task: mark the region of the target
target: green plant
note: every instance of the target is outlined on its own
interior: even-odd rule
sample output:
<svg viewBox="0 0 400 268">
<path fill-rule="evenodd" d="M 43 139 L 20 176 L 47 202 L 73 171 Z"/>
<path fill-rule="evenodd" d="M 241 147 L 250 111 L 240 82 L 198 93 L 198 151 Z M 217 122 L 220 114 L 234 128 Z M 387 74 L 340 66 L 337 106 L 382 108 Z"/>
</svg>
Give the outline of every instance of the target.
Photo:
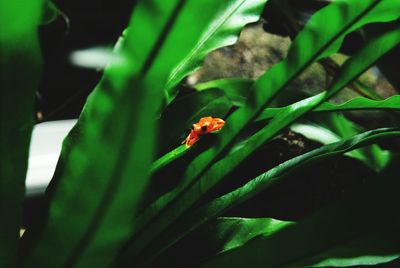
<svg viewBox="0 0 400 268">
<path fill-rule="evenodd" d="M 23 190 L 23 174 L 26 169 L 28 141 L 32 126 L 33 94 L 39 75 L 35 70 L 39 63 L 36 28 L 40 20 L 41 1 L 26 1 L 24 7 L 9 0 L 1 2 L 0 18 L 5 26 L 10 18 L 4 14 L 13 14 L 18 20 L 0 34 L 1 63 L 1 107 L 8 110 L 11 104 L 18 111 L 11 116 L 2 110 L 1 142 L 0 213 L 6 220 L 0 224 L 0 267 L 12 267 L 16 262 L 18 267 L 101 267 L 156 266 L 168 261 L 175 261 L 175 265 L 215 267 L 253 265 L 268 267 L 326 267 L 384 263 L 400 257 L 396 191 L 398 187 L 398 154 L 381 149 L 376 143 L 400 138 L 399 127 L 364 130 L 344 117 L 335 117 L 331 112 L 365 109 L 384 109 L 396 114 L 400 108 L 398 95 L 385 100 L 353 99 L 344 104 L 334 105 L 327 101 L 400 43 L 399 19 L 400 2 L 396 0 L 335 1 L 314 14 L 295 39 L 285 60 L 268 70 L 256 81 L 238 79 L 210 82 L 197 86 L 198 92 L 178 98 L 179 84 L 184 77 L 196 70 L 209 52 L 220 47 L 233 44 L 245 24 L 257 21 L 266 0 L 194 1 L 190 0 L 152 1 L 137 1 L 130 24 L 115 48 L 119 60 L 110 63 L 104 71 L 103 77 L 88 99 L 77 124 L 65 139 L 55 175 L 46 193 L 48 207 L 47 214 L 25 232 L 20 244 L 20 253 L 17 261 L 19 217 Z M 371 169 L 376 180 L 322 207 L 311 215 L 290 221 L 265 218 L 226 217 L 229 210 L 244 204 L 277 184 L 294 180 L 299 172 L 316 169 L 319 164 L 344 153 Z M 379 22 L 384 30 L 370 34 L 360 49 L 345 61 L 326 90 L 316 95 L 285 103 L 282 93 L 289 84 L 313 63 L 338 51 L 346 34 Z M 329 133 L 328 138 L 315 137 L 309 130 L 298 130 L 310 138 L 317 138 L 324 145 L 272 166 L 257 156 L 269 154 L 264 148 L 288 127 L 295 127 L 295 122 Z M 220 133 L 206 137 L 193 147 L 178 146 L 185 136 L 185 130 L 200 118 L 209 115 L 226 118 L 226 124 Z M 273 102 L 280 98 L 284 105 L 272 109 Z M 20 80 L 11 75 L 16 70 L 27 79 Z M 18 60 L 21 52 L 26 63 Z M 256 166 L 257 175 L 250 171 Z"/>
</svg>

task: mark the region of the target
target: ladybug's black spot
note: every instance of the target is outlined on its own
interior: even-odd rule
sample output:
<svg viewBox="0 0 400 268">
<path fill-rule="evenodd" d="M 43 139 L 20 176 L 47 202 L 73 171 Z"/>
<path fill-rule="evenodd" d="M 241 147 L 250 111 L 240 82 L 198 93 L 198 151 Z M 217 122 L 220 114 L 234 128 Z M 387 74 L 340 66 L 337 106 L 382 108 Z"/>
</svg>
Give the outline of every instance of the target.
<svg viewBox="0 0 400 268">
<path fill-rule="evenodd" d="M 205 125 L 206 126 L 202 126 L 201 129 L 202 132 L 206 132 L 207 130 L 207 126 Z"/>
</svg>

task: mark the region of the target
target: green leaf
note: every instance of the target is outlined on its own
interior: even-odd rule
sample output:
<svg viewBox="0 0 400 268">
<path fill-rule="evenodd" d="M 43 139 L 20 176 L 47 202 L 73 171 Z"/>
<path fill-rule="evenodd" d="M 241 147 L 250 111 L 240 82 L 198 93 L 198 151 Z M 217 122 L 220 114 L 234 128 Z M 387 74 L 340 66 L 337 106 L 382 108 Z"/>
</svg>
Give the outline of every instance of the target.
<svg viewBox="0 0 400 268">
<path fill-rule="evenodd" d="M 362 128 L 342 115 L 333 113 L 331 114 L 321 114 L 316 116 L 313 120 L 318 125 L 311 126 L 297 125 L 291 126 L 291 129 L 303 135 L 312 140 L 316 140 L 324 144 L 346 138 L 350 137 L 361 132 Z M 353 151 L 346 154 L 352 157 L 358 159 L 374 171 L 378 172 L 383 169 L 390 159 L 390 152 L 382 150 L 378 145 L 373 145 L 369 147 Z M 326 135 L 320 135 L 322 131 Z M 330 131 L 332 135 L 328 135 Z M 317 128 L 320 129 L 316 132 Z"/>
<path fill-rule="evenodd" d="M 2 27 L 0 35 L 0 160 L 0 267 L 13 267 L 16 260 L 17 249 L 19 238 L 19 231 L 21 224 L 22 205 L 25 191 L 25 179 L 28 161 L 28 155 L 31 132 L 34 122 L 34 111 L 35 93 L 41 76 L 41 60 L 40 49 L 37 32 L 41 13 L 42 2 L 38 0 L 15 1 L 11 0 L 0 1 L 0 23 Z"/>
<path fill-rule="evenodd" d="M 50 201 L 48 213 L 45 223 L 38 228 L 27 229 L 25 240 L 25 249 L 22 253 L 21 267 L 109 267 L 113 260 L 117 251 L 126 241 L 132 233 L 134 222 L 132 215 L 136 210 L 148 182 L 151 164 L 154 157 L 156 125 L 154 119 L 160 108 L 162 97 L 162 84 L 167 78 L 167 73 L 155 73 L 150 70 L 161 45 L 182 5 L 182 1 L 144 1 L 137 4 L 131 22 L 132 27 L 118 49 L 121 61 L 112 62 L 107 68 L 101 81 L 89 98 L 77 126 L 66 139 L 61 160 L 49 197 Z"/>
<path fill-rule="evenodd" d="M 187 75 L 199 68 L 206 55 L 217 48 L 234 44 L 237 40 L 241 29 L 247 24 L 258 20 L 266 0 L 226 0 L 222 1 L 206 0 L 201 1 L 188 1 L 187 6 L 183 11 L 183 16 L 177 21 L 176 25 L 177 29 L 185 29 L 189 25 L 193 29 L 188 37 L 188 33 L 183 33 L 179 31 L 171 33 L 167 40 L 165 52 L 163 59 L 171 61 L 172 58 L 174 61 L 165 89 L 168 103 L 176 96 L 177 92 L 175 86 Z M 180 53 L 173 56 L 169 53 L 168 47 L 173 47 L 175 51 Z M 197 10 L 201 13 L 192 13 L 191 10 Z M 193 20 L 193 16 L 196 16 L 196 20 Z"/>
<path fill-rule="evenodd" d="M 268 218 L 247 218 L 225 217 L 220 217 L 204 224 L 182 240 L 163 255 L 156 259 L 154 263 L 151 263 L 151 267 L 159 267 L 164 263 L 168 262 L 171 267 L 196 267 L 202 260 L 243 245 L 260 235 L 266 235 L 274 233 L 288 225 L 292 224 L 292 222 L 284 221 Z M 147 259 L 142 254 L 143 259 Z M 147 253 L 153 253 L 152 251 Z"/>
<path fill-rule="evenodd" d="M 370 185 L 350 194 L 310 217 L 284 228 L 272 235 L 259 237 L 242 246 L 215 257 L 206 262 L 202 267 L 240 267 L 247 265 L 254 267 L 262 266 L 269 267 L 341 267 L 355 265 L 371 265 L 390 261 L 400 256 L 400 236 L 398 230 L 400 219 L 396 211 L 398 210 L 397 193 L 399 185 L 398 158 L 392 165 L 390 169 L 379 175 L 379 179 Z"/>
<path fill-rule="evenodd" d="M 188 149 L 185 145 L 181 145 L 176 148 L 168 153 L 164 155 L 152 163 L 151 170 L 152 174 L 153 173 L 164 167 L 172 162 L 186 153 L 189 148 Z"/>
<path fill-rule="evenodd" d="M 387 1 L 378 2 L 374 1 L 363 2 L 363 8 L 353 2 L 345 3 L 341 1 L 333 4 L 319 12 L 310 20 L 311 26 L 305 28 L 296 40 L 301 40 L 294 43 L 287 59 L 271 69 L 257 81 L 253 89 L 254 96 L 250 96 L 246 106 L 233 113 L 228 119 L 220 135 L 220 139 L 218 144 L 198 156 L 188 167 L 183 177 L 181 184 L 172 191 L 157 200 L 137 218 L 137 231 L 145 229 L 140 235 L 130 242 L 130 246 L 126 250 L 126 259 L 130 258 L 139 251 L 194 204 L 208 191 L 220 183 L 233 167 L 237 165 L 264 143 L 275 136 L 280 130 L 320 104 L 344 87 L 368 68 L 381 56 L 394 47 L 400 42 L 400 35 L 398 31 L 390 31 L 372 40 L 343 66 L 340 74 L 332 83 L 330 89 L 309 99 L 304 100 L 289 106 L 263 129 L 249 139 L 244 147 L 232 154 L 228 154 L 220 161 L 212 165 L 215 160 L 223 156 L 240 131 L 259 115 L 271 98 L 313 60 L 318 59 L 329 48 L 348 31 L 358 25 L 373 21 L 373 19 L 386 20 L 398 16 L 391 14 L 387 17 L 381 15 L 381 7 L 391 3 Z M 335 21 L 334 25 L 329 25 L 330 36 L 325 34 L 324 28 L 314 29 L 314 24 L 325 25 L 326 18 L 337 14 L 341 9 L 345 9 L 349 17 L 342 16 L 343 21 Z M 315 49 L 310 49 L 310 41 L 314 41 Z"/>
<path fill-rule="evenodd" d="M 61 159 L 50 192 L 50 205 L 48 219 L 42 227 L 27 233 L 26 241 L 27 249 L 23 254 L 23 267 L 62 267 L 66 266 L 81 267 L 105 267 L 110 265 L 117 251 L 132 233 L 135 219 L 131 215 L 135 210 L 143 195 L 150 171 L 155 141 L 155 118 L 161 102 L 162 89 L 173 66 L 185 52 L 184 47 L 192 52 L 192 45 L 197 44 L 198 30 L 206 17 L 206 23 L 211 19 L 207 16 L 199 16 L 194 20 L 193 15 L 204 11 L 204 7 L 210 8 L 207 12 L 214 14 L 212 0 L 208 4 L 195 1 L 155 1 L 140 1 L 136 6 L 126 36 L 119 41 L 116 48 L 119 54 L 118 61 L 114 61 L 107 67 L 103 79 L 89 98 L 78 124 L 66 140 Z M 262 8 L 258 1 L 257 8 Z M 99 251 L 107 253 L 98 255 Z M 251 8 L 256 8 L 254 2 Z"/>
<path fill-rule="evenodd" d="M 386 99 L 379 101 L 361 97 L 354 98 L 344 103 L 340 104 L 335 104 L 328 102 L 323 103 L 312 111 L 312 113 L 335 112 L 339 112 L 353 110 L 367 110 L 371 109 L 388 110 L 400 110 L 400 95 L 394 95 Z M 257 121 L 266 120 L 273 118 L 275 116 L 285 108 L 283 107 L 281 108 L 269 108 L 265 109 L 257 119 Z"/>
<path fill-rule="evenodd" d="M 182 217 L 171 226 L 163 232 L 163 234 L 147 247 L 153 249 L 150 251 L 143 250 L 138 258 L 140 260 L 149 262 L 157 257 L 162 253 L 170 248 L 174 249 L 175 244 L 193 232 L 196 233 L 198 228 L 236 206 L 257 195 L 272 185 L 288 178 L 289 176 L 305 167 L 314 165 L 321 161 L 385 139 L 396 137 L 400 137 L 400 129 L 378 129 L 360 134 L 348 139 L 324 146 L 289 160 L 277 166 L 258 176 L 239 188 L 229 193 L 214 200 L 208 204 L 194 210 Z"/>
</svg>

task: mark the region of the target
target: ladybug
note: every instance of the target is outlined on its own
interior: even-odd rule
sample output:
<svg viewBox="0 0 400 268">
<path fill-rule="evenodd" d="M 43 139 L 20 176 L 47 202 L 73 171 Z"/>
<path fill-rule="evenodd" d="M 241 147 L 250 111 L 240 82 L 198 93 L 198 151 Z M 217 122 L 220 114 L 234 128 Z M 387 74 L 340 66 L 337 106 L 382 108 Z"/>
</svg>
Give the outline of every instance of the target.
<svg viewBox="0 0 400 268">
<path fill-rule="evenodd" d="M 193 124 L 193 128 L 189 134 L 182 143 L 182 144 L 186 144 L 187 148 L 193 145 L 199 138 L 201 136 L 205 135 L 209 133 L 214 132 L 219 130 L 224 126 L 225 122 L 223 119 L 218 118 L 214 118 L 210 116 L 208 117 L 202 117 L 197 124 Z"/>
</svg>

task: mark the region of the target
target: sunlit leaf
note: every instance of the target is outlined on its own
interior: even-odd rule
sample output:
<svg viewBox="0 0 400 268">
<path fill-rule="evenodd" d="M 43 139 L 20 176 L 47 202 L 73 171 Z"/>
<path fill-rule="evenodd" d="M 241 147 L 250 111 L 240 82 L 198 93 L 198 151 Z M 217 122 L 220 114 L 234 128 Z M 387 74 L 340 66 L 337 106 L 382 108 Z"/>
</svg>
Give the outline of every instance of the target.
<svg viewBox="0 0 400 268">
<path fill-rule="evenodd" d="M 264 143 L 276 135 L 280 130 L 336 93 L 368 68 L 378 59 L 400 42 L 400 35 L 398 31 L 390 31 L 372 40 L 343 66 L 340 74 L 333 82 L 328 90 L 311 98 L 299 102 L 289 107 L 272 121 L 263 129 L 249 139 L 244 147 L 236 153 L 226 155 L 223 159 L 213 165 L 213 161 L 223 156 L 227 149 L 233 142 L 242 129 L 258 116 L 275 95 L 281 90 L 312 62 L 337 50 L 345 33 L 355 29 L 366 23 L 377 21 L 391 21 L 399 16 L 393 12 L 381 12 L 389 7 L 398 10 L 400 5 L 390 1 L 367 1 L 359 2 L 337 1 L 314 15 L 309 24 L 298 36 L 293 45 L 286 60 L 272 68 L 255 83 L 252 94 L 249 98 L 246 106 L 238 110 L 229 117 L 223 131 L 221 131 L 219 143 L 214 147 L 199 155 L 188 167 L 179 186 L 153 203 L 145 212 L 140 215 L 137 221 L 138 230 L 146 229 L 126 250 L 126 258 L 131 258 L 175 220 L 195 203 L 209 190 L 222 181 L 223 177 L 229 173 L 232 167 L 237 165 Z M 326 25 L 326 29 L 320 27 Z M 326 21 L 332 22 L 327 25 Z"/>
<path fill-rule="evenodd" d="M 260 193 L 272 185 L 288 178 L 289 176 L 305 167 L 314 165 L 321 161 L 353 150 L 388 138 L 400 137 L 400 129 L 379 129 L 360 134 L 349 139 L 326 145 L 314 150 L 289 160 L 271 169 L 250 181 L 243 186 L 221 197 L 215 199 L 206 205 L 190 212 L 178 220 L 174 225 L 169 227 L 162 235 L 150 245 L 153 250 L 149 253 L 141 252 L 148 258 L 152 260 L 168 249 L 174 250 L 173 248 L 175 244 L 193 232 L 197 232 L 196 229 L 206 223 L 221 215 L 225 212 L 234 207 L 241 204 Z"/>
<path fill-rule="evenodd" d="M 166 86 L 167 102 L 171 101 L 177 93 L 175 86 L 187 75 L 199 68 L 206 55 L 217 48 L 234 44 L 237 40 L 241 29 L 247 24 L 258 20 L 266 0 L 228 0 L 220 1 L 208 0 L 202 1 L 188 1 L 187 7 L 183 9 L 183 16 L 177 21 L 176 25 L 179 29 L 183 29 L 189 26 L 194 29 L 190 33 L 196 36 L 188 36 L 188 33 L 172 32 L 167 41 L 165 51 L 165 61 L 174 61 Z M 173 46 L 179 54 L 174 57 L 168 53 L 168 46 Z M 199 10 L 200 14 L 190 12 L 190 10 Z M 193 24 L 193 16 L 196 16 L 196 24 Z"/>
</svg>

